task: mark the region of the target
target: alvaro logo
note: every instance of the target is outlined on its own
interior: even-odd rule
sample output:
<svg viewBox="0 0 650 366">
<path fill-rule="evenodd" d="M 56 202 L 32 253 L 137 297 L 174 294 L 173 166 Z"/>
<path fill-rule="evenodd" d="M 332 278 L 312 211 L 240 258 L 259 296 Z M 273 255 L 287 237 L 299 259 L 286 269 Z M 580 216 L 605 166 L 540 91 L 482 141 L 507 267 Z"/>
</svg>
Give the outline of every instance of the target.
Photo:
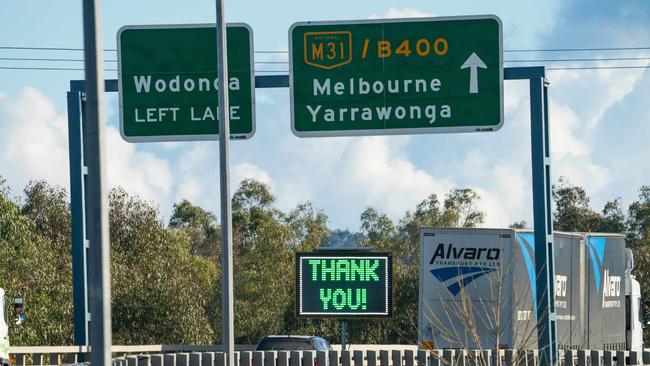
<svg viewBox="0 0 650 366">
<path fill-rule="evenodd" d="M 441 282 L 446 284 L 450 293 L 455 296 L 460 292 L 462 288 L 477 279 L 488 273 L 495 271 L 497 269 L 472 266 L 457 266 L 455 267 L 451 267 L 437 268 L 430 271 L 434 277 L 438 279 Z"/>
<path fill-rule="evenodd" d="M 452 244 L 447 244 L 439 243 L 429 263 L 432 264 L 438 259 L 451 259 L 458 260 L 462 259 L 467 260 L 489 260 L 494 261 L 499 259 L 500 255 L 500 248 L 485 248 L 463 247 L 457 247 Z"/>
</svg>

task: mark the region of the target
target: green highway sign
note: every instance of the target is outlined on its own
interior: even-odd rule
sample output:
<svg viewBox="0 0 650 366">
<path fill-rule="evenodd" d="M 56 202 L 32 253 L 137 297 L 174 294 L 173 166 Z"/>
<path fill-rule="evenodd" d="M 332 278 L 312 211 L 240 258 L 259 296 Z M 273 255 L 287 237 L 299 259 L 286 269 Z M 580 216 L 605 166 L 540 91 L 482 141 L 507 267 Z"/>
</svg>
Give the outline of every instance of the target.
<svg viewBox="0 0 650 366">
<path fill-rule="evenodd" d="M 290 82 L 292 131 L 299 137 L 496 131 L 503 124 L 503 73 L 502 28 L 500 19 L 494 15 L 483 16 L 296 23 L 289 30 L 290 56 Z"/>
<path fill-rule="evenodd" d="M 218 111 L 218 86 L 216 54 L 216 30 L 214 24 L 195 25 L 124 26 L 117 33 L 120 123 L 121 134 L 126 141 L 135 142 L 216 140 L 219 132 Z M 230 132 L 230 139 L 246 139 L 252 137 L 255 131 L 253 37 L 251 28 L 247 24 L 235 23 L 227 26 L 228 60 L 228 73 Z"/>
<path fill-rule="evenodd" d="M 392 255 L 388 253 L 360 252 L 327 252 L 296 253 L 296 316 L 301 317 L 392 317 Z"/>
</svg>

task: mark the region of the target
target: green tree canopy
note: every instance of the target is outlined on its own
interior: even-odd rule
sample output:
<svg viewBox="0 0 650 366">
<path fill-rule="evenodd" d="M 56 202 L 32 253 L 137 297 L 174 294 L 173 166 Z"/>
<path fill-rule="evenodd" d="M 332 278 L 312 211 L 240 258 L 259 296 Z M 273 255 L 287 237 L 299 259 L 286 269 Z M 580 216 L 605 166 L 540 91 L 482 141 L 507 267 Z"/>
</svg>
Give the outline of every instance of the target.
<svg viewBox="0 0 650 366">
<path fill-rule="evenodd" d="M 622 211 L 620 199 L 615 199 L 606 203 L 601 213 L 594 211 L 590 206 L 590 199 L 583 187 L 570 184 L 566 178 L 560 178 L 559 183 L 552 188 L 552 194 L 556 207 L 554 214 L 554 229 L 560 231 L 591 232 L 604 232 L 625 233 L 625 219 Z"/>
<path fill-rule="evenodd" d="M 70 228 L 60 224 L 59 218 L 55 217 L 62 204 L 59 193 L 62 189 L 50 186 L 43 182 L 30 183 L 26 189 L 28 197 L 23 208 L 11 199 L 10 191 L 0 176 L 0 285 L 7 293 L 8 297 L 23 296 L 28 304 L 27 315 L 29 321 L 20 326 L 10 325 L 13 345 L 65 345 L 72 344 L 72 301 L 71 274 L 69 250 L 61 240 L 67 236 Z"/>
<path fill-rule="evenodd" d="M 269 186 L 251 179 L 243 181 L 233 196 L 233 247 L 236 342 L 254 343 L 267 334 L 316 334 L 334 341 L 340 336 L 338 320 L 295 319 L 295 252 L 310 251 L 333 240 L 390 251 L 394 256 L 394 317 L 389 319 L 367 319 L 348 321 L 348 340 L 353 343 L 413 343 L 417 341 L 417 327 L 419 272 L 419 233 L 422 226 L 455 227 L 476 227 L 484 223 L 487 214 L 479 209 L 480 195 L 470 188 L 454 188 L 441 199 L 432 193 L 395 222 L 385 213 L 369 206 L 360 214 L 360 231 L 329 230 L 327 214 L 307 201 L 287 211 L 279 210 Z M 175 203 L 169 222 L 165 224 L 155 204 L 116 188 L 110 192 L 109 200 L 114 344 L 179 343 L 219 343 L 221 336 L 220 228 L 214 214 L 186 200 Z M 70 222 L 70 207 L 66 190 L 40 181 L 27 184 L 22 201 L 11 197 L 10 189 L 0 177 L 0 285 L 11 295 L 24 295 L 27 302 L 27 321 L 20 327 L 12 327 L 12 345 L 72 345 L 72 310 Z M 607 202 L 601 211 L 592 210 L 586 190 L 562 179 L 552 189 L 557 208 L 554 214 L 556 230 L 627 232 L 629 244 L 634 247 L 637 264 L 635 271 L 644 293 L 650 290 L 650 186 L 641 187 L 638 198 L 625 211 L 619 198 Z M 526 226 L 523 221 L 515 226 Z"/>
<path fill-rule="evenodd" d="M 644 245 L 646 246 L 650 245 L 650 186 L 642 186 L 639 192 L 639 196 L 638 200 L 629 205 L 627 223 L 628 230 L 628 241 L 630 245 L 636 247 Z"/>
<path fill-rule="evenodd" d="M 187 200 L 183 200 L 173 205 L 173 212 L 169 222 L 169 227 L 173 229 L 183 230 L 190 238 L 191 243 L 189 251 L 192 254 L 214 259 L 219 253 L 220 230 L 216 222 L 216 217 L 211 213 L 199 207 L 194 205 Z"/>
<path fill-rule="evenodd" d="M 187 249 L 190 245 L 191 238 L 183 233 L 166 230 L 158 211 L 153 205 L 118 188 L 111 191 L 109 198 L 109 213 L 111 245 L 112 298 L 114 343 L 121 344 L 192 343 L 207 343 L 214 340 L 214 330 L 211 326 L 209 313 L 216 311 L 208 307 L 209 301 L 215 297 L 213 282 L 217 281 L 215 261 L 191 255 Z"/>
</svg>

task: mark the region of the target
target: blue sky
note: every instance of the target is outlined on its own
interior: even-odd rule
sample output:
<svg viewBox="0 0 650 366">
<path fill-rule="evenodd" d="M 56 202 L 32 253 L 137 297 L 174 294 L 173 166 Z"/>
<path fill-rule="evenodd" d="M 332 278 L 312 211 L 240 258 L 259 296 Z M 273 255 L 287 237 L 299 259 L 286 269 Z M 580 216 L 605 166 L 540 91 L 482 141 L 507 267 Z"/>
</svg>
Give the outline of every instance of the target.
<svg viewBox="0 0 650 366">
<path fill-rule="evenodd" d="M 483 196 L 479 206 L 487 213 L 486 227 L 502 227 L 516 220 L 531 221 L 530 135 L 527 84 L 513 81 L 505 83 L 505 124 L 499 132 L 486 134 L 432 135 L 347 138 L 298 139 L 289 130 L 289 89 L 257 89 L 257 134 L 250 140 L 231 143 L 233 187 L 248 176 L 269 183 L 282 209 L 288 210 L 303 201 L 312 201 L 329 215 L 331 227 L 358 229 L 360 213 L 370 205 L 397 219 L 432 192 L 442 196 L 452 187 L 473 187 Z M 225 3 L 228 22 L 247 22 L 253 29 L 256 50 L 282 51 L 288 48 L 287 30 L 296 21 L 483 14 L 496 14 L 503 20 L 505 49 L 650 47 L 650 4 L 646 0 L 613 2 L 580 0 L 562 1 L 441 2 L 437 1 L 239 1 Z M 646 105 L 650 97 L 650 69 L 627 69 L 619 70 L 549 70 L 552 171 L 555 181 L 560 175 L 586 188 L 596 209 L 606 201 L 620 196 L 625 206 L 635 199 L 639 186 L 650 183 L 650 113 Z M 81 71 L 0 70 L 0 175 L 6 178 L 16 194 L 32 179 L 45 179 L 68 188 L 66 98 L 69 80 L 84 78 Z M 110 186 L 119 185 L 159 205 L 162 213 L 168 218 L 173 203 L 184 198 L 218 213 L 218 149 L 217 142 L 128 144 L 120 139 L 118 128 L 117 94 L 111 93 L 106 95 L 107 139 L 107 169 Z M 0 14 L 0 46 L 69 47 L 82 47 L 81 2 L 32 1 L 28 2 L 3 2 Z M 214 1 L 126 1 L 103 1 L 101 25 L 104 48 L 114 49 L 116 31 L 124 25 L 153 24 L 207 23 L 214 22 Z M 506 53 L 505 59 L 650 57 L 650 49 L 618 52 Z M 82 58 L 82 52 L 0 50 L 0 57 L 43 57 Z M 621 62 L 577 62 L 551 65 L 555 67 L 622 65 L 649 66 L 648 60 Z M 22 61 L 0 61 L 0 66 L 45 66 L 82 67 L 82 63 L 42 63 Z M 286 54 L 256 54 L 256 61 L 286 60 Z M 107 60 L 117 58 L 114 52 L 104 53 Z M 116 78 L 116 72 L 106 72 L 106 78 Z M 106 68 L 115 68 L 115 63 L 107 63 Z"/>
</svg>

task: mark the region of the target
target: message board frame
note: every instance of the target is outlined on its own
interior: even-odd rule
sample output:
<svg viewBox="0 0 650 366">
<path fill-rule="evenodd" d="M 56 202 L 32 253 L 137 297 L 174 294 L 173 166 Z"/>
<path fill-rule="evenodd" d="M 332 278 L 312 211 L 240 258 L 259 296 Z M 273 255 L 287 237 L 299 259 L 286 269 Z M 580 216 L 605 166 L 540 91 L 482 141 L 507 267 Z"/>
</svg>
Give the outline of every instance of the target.
<svg viewBox="0 0 650 366">
<path fill-rule="evenodd" d="M 389 318 L 393 316 L 393 285 L 394 281 L 393 274 L 393 255 L 389 252 L 361 251 L 353 251 L 347 250 L 343 251 L 327 250 L 328 251 L 304 252 L 300 252 L 296 253 L 295 272 L 295 281 L 296 305 L 295 312 L 296 318 L 329 318 L 352 319 L 375 318 Z M 383 298 L 384 307 L 383 311 L 379 312 L 375 311 L 359 312 L 350 312 L 330 310 L 331 311 L 304 311 L 303 296 L 303 271 L 302 260 L 306 258 L 317 259 L 377 259 L 385 261 L 384 284 L 384 300 Z"/>
<path fill-rule="evenodd" d="M 291 129 L 295 136 L 302 138 L 319 137 L 354 136 L 425 134 L 483 132 L 489 132 L 498 131 L 503 125 L 505 119 L 504 110 L 504 77 L 503 54 L 503 28 L 501 20 L 498 16 L 491 14 L 484 15 L 458 16 L 409 18 L 348 20 L 326 21 L 306 21 L 293 23 L 288 32 L 289 40 L 289 76 L 290 98 Z M 468 21 L 476 20 L 492 20 L 497 23 L 498 31 L 498 87 L 499 91 L 498 122 L 487 124 L 477 123 L 480 121 L 466 121 L 458 126 L 432 127 L 418 127 L 390 128 L 385 126 L 391 121 L 385 120 L 383 128 L 359 128 L 319 129 L 301 130 L 296 127 L 296 97 L 295 93 L 296 73 L 295 52 L 297 52 L 294 43 L 294 30 L 299 27 L 338 26 L 348 26 L 402 23 L 408 23 Z M 468 75 L 477 73 L 477 65 L 473 64 L 471 55 L 460 68 L 467 70 Z M 348 60 L 338 65 L 317 68 L 328 70 L 345 65 L 355 67 Z M 344 33 L 343 29 L 339 29 L 324 33 Z M 305 59 L 305 64 L 315 66 L 310 63 Z M 350 45 L 353 39 L 349 39 Z M 472 104 L 471 100 L 466 104 Z M 351 59 L 355 57 L 351 54 Z M 484 64 L 478 68 L 483 68 Z M 305 32 L 305 34 L 314 32 Z"/>
</svg>

